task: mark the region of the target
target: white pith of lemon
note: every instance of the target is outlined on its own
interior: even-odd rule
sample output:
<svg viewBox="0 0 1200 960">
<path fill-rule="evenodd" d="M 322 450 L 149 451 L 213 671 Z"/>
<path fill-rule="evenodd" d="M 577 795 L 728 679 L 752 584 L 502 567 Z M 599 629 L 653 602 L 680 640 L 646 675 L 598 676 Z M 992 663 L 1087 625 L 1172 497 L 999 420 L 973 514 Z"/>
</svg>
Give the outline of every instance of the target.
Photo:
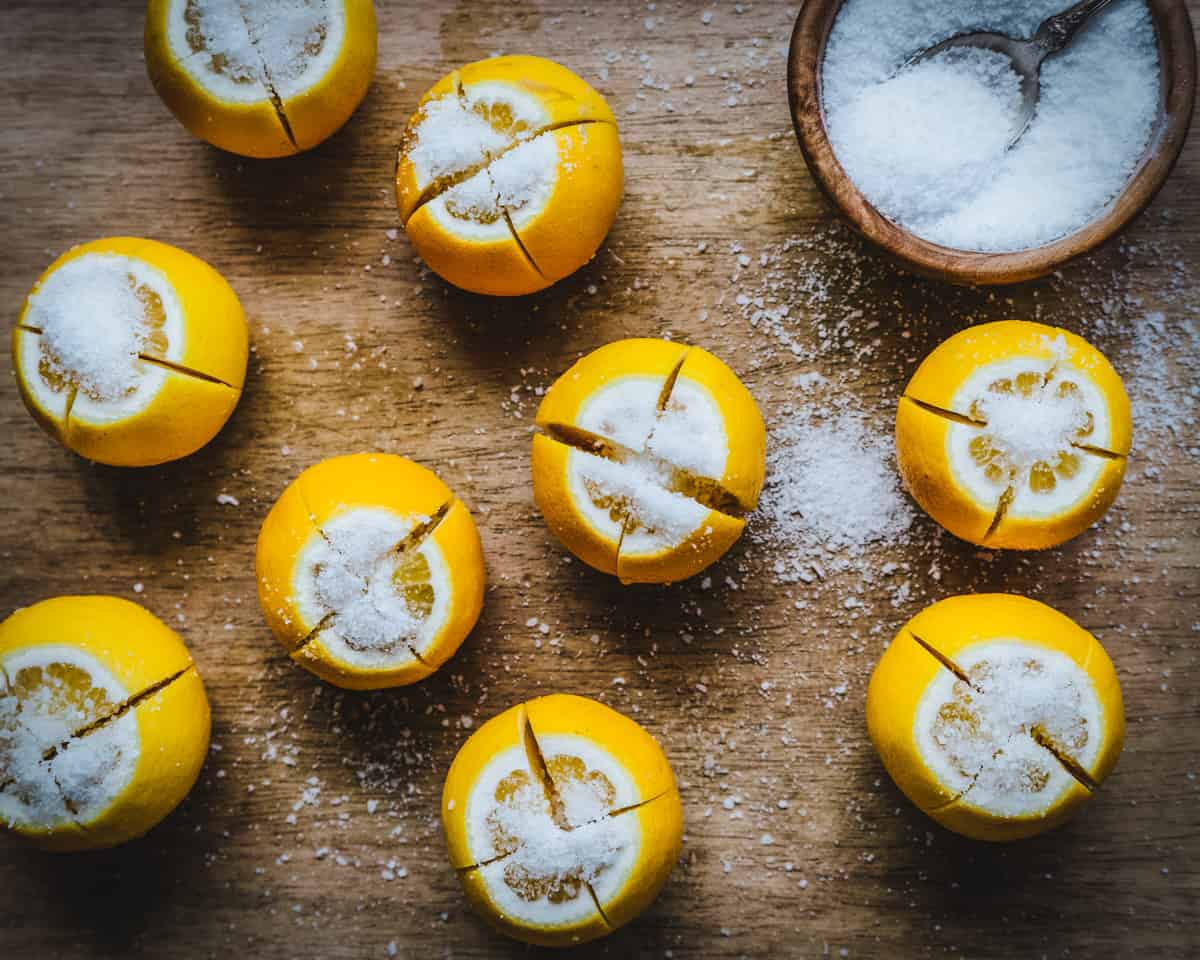
<svg viewBox="0 0 1200 960">
<path fill-rule="evenodd" d="M 282 58 L 272 54 L 279 49 L 270 33 L 281 24 L 270 16 L 271 0 L 248 3 L 243 0 L 170 0 L 167 18 L 169 45 L 181 65 L 195 81 L 221 100 L 248 103 L 269 103 L 274 95 L 285 100 L 307 90 L 325 76 L 341 52 L 345 31 L 345 15 L 341 3 L 313 0 L 303 5 L 316 13 L 310 38 L 299 51 L 290 42 Z M 255 15 L 256 8 L 269 14 L 261 17 Z"/>
</svg>

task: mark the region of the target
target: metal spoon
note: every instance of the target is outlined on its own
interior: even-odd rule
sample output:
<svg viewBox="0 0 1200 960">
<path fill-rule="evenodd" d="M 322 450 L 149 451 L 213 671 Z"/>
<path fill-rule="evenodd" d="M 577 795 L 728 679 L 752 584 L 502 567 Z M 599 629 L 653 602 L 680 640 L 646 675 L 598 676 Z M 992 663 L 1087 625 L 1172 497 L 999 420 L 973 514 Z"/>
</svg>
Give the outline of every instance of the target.
<svg viewBox="0 0 1200 960">
<path fill-rule="evenodd" d="M 1010 150 L 1024 134 L 1035 115 L 1040 94 L 1040 70 L 1043 60 L 1066 47 L 1086 22 L 1114 0 L 1085 0 L 1044 20 L 1030 40 L 1018 39 L 996 32 L 972 32 L 953 36 L 914 55 L 901 68 L 907 68 L 947 50 L 963 48 L 981 48 L 1007 56 L 1020 78 L 1022 101 L 1014 133 L 1007 146 Z"/>
</svg>

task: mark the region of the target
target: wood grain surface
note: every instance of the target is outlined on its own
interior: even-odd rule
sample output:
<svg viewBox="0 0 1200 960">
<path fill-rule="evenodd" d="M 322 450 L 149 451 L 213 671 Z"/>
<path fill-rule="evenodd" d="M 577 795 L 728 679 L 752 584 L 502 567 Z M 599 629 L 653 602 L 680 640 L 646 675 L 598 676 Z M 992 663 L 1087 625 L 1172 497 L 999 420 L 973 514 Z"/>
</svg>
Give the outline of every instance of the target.
<svg viewBox="0 0 1200 960">
<path fill-rule="evenodd" d="M 505 957 L 539 952 L 503 939 L 469 911 L 446 859 L 436 811 L 444 771 L 471 728 L 522 698 L 559 689 L 601 698 L 660 737 L 681 781 L 686 821 L 685 851 L 663 896 L 638 921 L 580 957 L 1193 957 L 1200 953 L 1200 621 L 1196 269 L 1200 262 L 1200 142 L 1194 137 L 1162 195 L 1118 242 L 1061 273 L 1024 286 L 987 291 L 951 288 L 898 273 L 841 228 L 809 179 L 792 132 L 785 87 L 786 47 L 797 9 L 774 3 L 379 2 L 380 59 L 373 90 L 346 128 L 310 154 L 276 163 L 241 160 L 191 139 L 158 101 L 144 73 L 140 3 L 7 0 L 0 12 L 0 301 L 12 317 L 38 273 L 67 246 L 107 234 L 140 234 L 179 245 L 213 263 L 235 287 L 250 316 L 253 353 L 246 394 L 225 431 L 198 455 L 162 468 L 132 471 L 92 466 L 52 443 L 24 412 L 11 377 L 0 384 L 0 604 L 3 612 L 59 593 L 104 592 L 136 599 L 177 628 L 194 651 L 214 708 L 213 751 L 190 798 L 147 838 L 108 853 L 55 858 L 0 839 L 0 957 Z M 804 403 L 838 416 L 855 411 L 887 441 L 897 395 L 916 364 L 942 338 L 974 321 L 1034 317 L 1085 333 L 1112 358 L 1134 394 L 1136 445 L 1127 485 L 1106 522 L 1061 548 L 1034 556 L 988 554 L 953 540 L 920 515 L 902 537 L 856 550 L 813 549 L 825 575 L 789 583 L 776 561 L 802 553 L 764 514 L 710 577 L 671 588 L 626 588 L 571 561 L 541 522 L 530 496 L 528 448 L 538 393 L 583 352 L 623 335 L 671 336 L 711 348 L 745 378 L 777 433 Z M 1115 775 L 1075 822 L 1043 837 L 1005 848 L 962 840 L 929 822 L 893 787 L 866 738 L 862 704 L 871 667 L 897 627 L 931 600 L 984 588 L 1025 593 L 1050 602 L 1096 633 L 1115 659 L 1127 704 L 1129 739 Z M 497 52 L 542 53 L 573 67 L 608 96 L 620 120 L 627 170 L 626 199 L 608 241 L 592 264 L 543 294 L 506 303 L 459 293 L 421 268 L 398 226 L 390 179 L 400 130 L 424 89 L 453 66 Z M 410 689 L 369 694 L 340 693 L 291 664 L 265 627 L 256 603 L 252 553 L 260 523 L 285 484 L 320 457 L 367 449 L 404 453 L 435 469 L 474 509 L 490 564 L 490 589 L 480 625 L 442 672 Z M 816 371 L 828 379 L 821 398 L 800 391 L 794 378 Z"/>
</svg>

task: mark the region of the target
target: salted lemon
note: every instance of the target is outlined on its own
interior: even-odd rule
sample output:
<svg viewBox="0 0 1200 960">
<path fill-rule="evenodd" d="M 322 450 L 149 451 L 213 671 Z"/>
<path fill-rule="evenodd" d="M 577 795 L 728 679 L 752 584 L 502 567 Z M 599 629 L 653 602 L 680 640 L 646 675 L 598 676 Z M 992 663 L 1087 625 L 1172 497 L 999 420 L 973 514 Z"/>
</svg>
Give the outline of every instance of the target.
<svg viewBox="0 0 1200 960">
<path fill-rule="evenodd" d="M 145 58 L 150 78 L 161 99 L 191 133 L 213 145 L 240 155 L 258 158 L 282 157 L 307 150 L 327 139 L 346 122 L 366 94 L 375 69 L 377 38 L 372 0 L 148 0 L 144 40 Z"/>
<path fill-rule="evenodd" d="M 352 689 L 373 689 L 411 684 L 433 673 L 454 654 L 477 621 L 484 601 L 485 571 L 481 543 L 469 511 L 431 471 L 396 455 L 363 454 L 328 459 L 304 471 L 282 494 L 265 519 L 257 544 L 258 593 L 263 612 L 272 630 L 296 662 L 328 682 Z"/>
<path fill-rule="evenodd" d="M 1123 745 L 1125 722 L 1121 691 L 1111 660 L 1097 640 L 1066 616 L 1041 603 L 1020 596 L 979 594 L 950 598 L 933 604 L 908 622 L 892 641 L 872 674 L 866 698 L 869 734 L 889 774 L 910 800 L 941 825 L 972 838 L 997 841 L 1017 840 L 1045 831 L 1071 817 L 1113 770 Z"/>
<path fill-rule="evenodd" d="M 69 851 L 111 847 L 148 832 L 181 802 L 197 779 L 209 746 L 210 708 L 191 656 L 178 636 L 149 612 L 126 600 L 109 596 L 68 596 L 47 600 L 17 611 L 0 624 L 0 827 L 47 849 Z"/>
<path fill-rule="evenodd" d="M 430 268 L 452 284 L 477 293 L 510 296 L 536 292 L 573 273 L 593 257 L 614 221 L 623 188 L 623 165 L 615 118 L 603 98 L 576 74 L 552 61 L 530 56 L 504 56 L 469 64 L 443 77 L 424 95 L 401 140 L 396 178 L 400 216 L 414 248 Z"/>
<path fill-rule="evenodd" d="M 682 808 L 671 768 L 659 744 L 636 723 L 596 701 L 572 695 L 550 695 L 513 707 L 488 721 L 460 748 L 447 776 L 442 797 L 442 817 L 450 859 L 472 904 L 487 920 L 512 937 L 537 945 L 564 946 L 602 937 L 633 919 L 651 904 L 669 878 L 682 844 Z"/>
<path fill-rule="evenodd" d="M 756 506 L 765 474 L 765 426 L 753 397 L 724 363 L 702 349 L 660 340 L 632 339 L 612 343 L 585 356 L 555 382 L 539 406 L 532 455 L 534 497 L 549 526 L 570 551 L 594 568 L 629 582 L 674 582 L 692 576 L 715 562 L 742 535 L 745 514 Z"/>
<path fill-rule="evenodd" d="M 65 446 L 89 459 L 115 466 L 147 466 L 187 456 L 209 442 L 227 421 L 241 396 L 248 356 L 248 335 L 241 304 L 225 280 L 208 264 L 177 248 L 149 240 L 119 237 L 99 240 L 72 248 L 47 268 L 24 301 L 12 338 L 13 362 L 23 402 L 40 425 Z"/>
<path fill-rule="evenodd" d="M 1131 443 L 1130 403 L 1120 378 L 1099 351 L 1073 333 L 1036 323 L 1007 321 L 974 326 L 946 340 L 919 366 L 900 400 L 896 421 L 897 461 L 906 486 L 923 509 L 954 535 L 981 546 L 1036 550 L 1057 545 L 1084 531 L 1111 506 L 1120 488 Z"/>
</svg>

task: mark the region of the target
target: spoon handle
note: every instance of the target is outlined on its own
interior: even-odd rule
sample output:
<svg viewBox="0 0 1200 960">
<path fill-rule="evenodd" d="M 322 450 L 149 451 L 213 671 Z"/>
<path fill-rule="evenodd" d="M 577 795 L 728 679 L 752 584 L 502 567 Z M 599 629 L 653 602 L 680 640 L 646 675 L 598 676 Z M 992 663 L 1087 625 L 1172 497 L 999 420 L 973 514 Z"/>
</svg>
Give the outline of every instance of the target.
<svg viewBox="0 0 1200 960">
<path fill-rule="evenodd" d="M 1050 17 L 1043 21 L 1032 39 L 1032 43 L 1040 48 L 1044 57 L 1062 50 L 1085 23 L 1104 8 L 1111 4 L 1114 0 L 1084 0 L 1066 10 Z"/>
</svg>

